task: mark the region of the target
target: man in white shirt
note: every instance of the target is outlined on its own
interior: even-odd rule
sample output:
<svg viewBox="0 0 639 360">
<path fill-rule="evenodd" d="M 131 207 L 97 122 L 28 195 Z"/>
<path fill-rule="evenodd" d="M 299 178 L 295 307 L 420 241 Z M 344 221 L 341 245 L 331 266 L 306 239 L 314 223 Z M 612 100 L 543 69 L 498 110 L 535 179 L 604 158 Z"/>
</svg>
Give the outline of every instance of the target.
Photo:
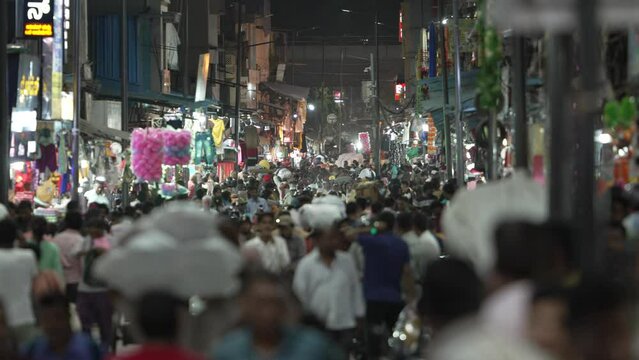
<svg viewBox="0 0 639 360">
<path fill-rule="evenodd" d="M 397 218 L 397 232 L 408 245 L 410 253 L 410 261 L 416 280 L 419 281 L 423 274 L 426 266 L 433 261 L 437 260 L 441 254 L 440 246 L 432 233 L 426 229 L 428 226 L 428 219 L 422 214 L 417 214 L 413 217 L 411 213 L 401 213 Z"/>
<path fill-rule="evenodd" d="M 316 243 L 316 248 L 302 259 L 299 264 L 293 282 L 293 289 L 300 300 L 305 310 L 311 313 L 320 321 L 331 334 L 334 340 L 343 346 L 347 351 L 352 342 L 356 327 L 365 314 L 365 305 L 362 285 L 353 258 L 346 252 L 338 251 L 344 235 L 335 225 L 325 230 L 317 228 L 312 236 Z"/>
<path fill-rule="evenodd" d="M 32 281 L 38 271 L 35 257 L 31 250 L 13 248 L 17 234 L 17 228 L 11 219 L 5 219 L 0 222 L 0 267 L 0 301 L 3 305 L 7 315 L 8 324 L 14 332 L 19 343 L 26 343 L 36 335 L 35 320 L 31 299 Z"/>
<path fill-rule="evenodd" d="M 258 236 L 250 240 L 243 245 L 242 250 L 245 253 L 257 253 L 261 265 L 267 270 L 277 274 L 282 273 L 290 264 L 290 258 L 286 242 L 282 237 L 272 234 L 275 228 L 273 215 L 269 213 L 257 213 L 257 220 L 256 229 Z"/>
<path fill-rule="evenodd" d="M 83 195 L 86 200 L 88 205 L 94 203 L 99 204 L 103 204 L 110 208 L 110 202 L 108 198 L 105 194 L 106 179 L 103 177 L 96 177 L 95 182 L 94 188 L 88 191 Z"/>
<path fill-rule="evenodd" d="M 247 190 L 248 196 L 248 200 L 246 206 L 246 211 L 252 221 L 256 215 L 262 213 L 271 213 L 271 208 L 265 198 L 258 197 L 258 189 L 255 187 L 249 187 Z"/>
</svg>

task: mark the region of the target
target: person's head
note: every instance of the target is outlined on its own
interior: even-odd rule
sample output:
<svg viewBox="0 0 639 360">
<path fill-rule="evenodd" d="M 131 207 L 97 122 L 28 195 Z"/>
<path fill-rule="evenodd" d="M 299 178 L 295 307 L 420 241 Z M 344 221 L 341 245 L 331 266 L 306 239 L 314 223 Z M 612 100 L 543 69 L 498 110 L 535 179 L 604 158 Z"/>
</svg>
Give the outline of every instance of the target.
<svg viewBox="0 0 639 360">
<path fill-rule="evenodd" d="M 17 227 L 14 221 L 10 219 L 6 218 L 0 221 L 0 234 L 3 234 L 0 237 L 0 248 L 6 249 L 13 248 L 16 239 L 18 234 L 17 231 Z"/>
<path fill-rule="evenodd" d="M 498 225 L 495 235 L 496 262 L 495 271 L 500 281 L 510 282 L 525 279 L 531 279 L 534 273 L 535 257 L 533 244 L 528 241 L 533 230 L 533 225 L 523 222 L 511 222 Z"/>
<path fill-rule="evenodd" d="M 44 217 L 36 216 L 31 219 L 31 228 L 33 236 L 33 240 L 37 242 L 42 241 L 47 233 L 48 224 Z"/>
<path fill-rule="evenodd" d="M 32 214 L 33 210 L 33 206 L 31 202 L 26 200 L 23 200 L 18 203 L 16 211 L 16 214 L 18 218 L 30 218 Z"/>
<path fill-rule="evenodd" d="M 418 303 L 418 310 L 427 323 L 432 326 L 435 330 L 439 330 L 453 322 L 475 314 L 479 310 L 483 296 L 483 290 L 481 281 L 471 265 L 460 259 L 450 258 L 436 260 L 428 265 L 424 274 L 422 284 L 423 291 L 422 296 Z"/>
<path fill-rule="evenodd" d="M 248 188 L 247 189 L 247 194 L 249 198 L 253 199 L 257 199 L 258 195 L 258 189 L 256 186 L 252 186 Z"/>
<path fill-rule="evenodd" d="M 382 212 L 384 208 L 384 204 L 381 202 L 374 202 L 371 206 L 371 212 L 373 215 L 377 215 L 381 213 Z"/>
<path fill-rule="evenodd" d="M 88 235 L 93 239 L 103 237 L 107 229 L 105 221 L 101 218 L 97 217 L 94 217 L 87 220 L 85 228 Z"/>
<path fill-rule="evenodd" d="M 379 233 L 381 233 L 393 231 L 395 224 L 395 218 L 394 214 L 390 212 L 384 211 L 379 214 L 375 219 L 374 225 L 377 229 Z"/>
<path fill-rule="evenodd" d="M 408 232 L 412 230 L 413 228 L 413 215 L 410 213 L 400 213 L 397 217 L 397 230 L 399 234 L 403 234 Z"/>
<path fill-rule="evenodd" d="M 80 210 L 79 202 L 75 200 L 70 200 L 66 207 L 67 213 L 72 212 L 79 212 Z"/>
<path fill-rule="evenodd" d="M 607 279 L 599 278 L 595 279 L 586 279 L 570 293 L 568 325 L 576 358 L 587 360 L 623 360 L 632 358 L 632 341 L 631 300 L 627 290 L 622 286 Z"/>
<path fill-rule="evenodd" d="M 279 231 L 280 235 L 286 239 L 290 239 L 293 236 L 294 224 L 293 220 L 289 212 L 282 212 L 276 220 L 276 224 Z"/>
<path fill-rule="evenodd" d="M 218 197 L 221 196 L 222 192 L 222 190 L 221 186 L 217 185 L 213 187 L 213 195 L 214 197 Z"/>
<path fill-rule="evenodd" d="M 537 346 L 560 359 L 570 358 L 570 340 L 567 327 L 568 313 L 568 300 L 569 294 L 568 290 L 557 286 L 541 286 L 536 289 L 532 297 L 528 325 L 528 334 L 530 338 Z"/>
<path fill-rule="evenodd" d="M 346 211 L 347 217 L 351 220 L 358 220 L 361 215 L 361 209 L 359 205 L 355 202 L 350 202 L 346 204 Z"/>
<path fill-rule="evenodd" d="M 82 215 L 78 212 L 73 211 L 71 212 L 67 212 L 65 216 L 64 223 L 66 229 L 74 230 L 79 231 L 82 229 L 83 225 L 83 220 Z"/>
<path fill-rule="evenodd" d="M 39 298 L 38 305 L 40 325 L 42 330 L 50 343 L 57 349 L 66 347 L 71 338 L 73 331 L 70 324 L 70 319 L 69 304 L 65 295 L 60 292 L 52 292 Z"/>
<path fill-rule="evenodd" d="M 329 228 L 323 229 L 315 229 L 311 236 L 321 254 L 327 256 L 333 256 L 337 250 L 339 250 L 343 245 L 344 234 L 341 231 L 339 224 L 335 224 Z"/>
<path fill-rule="evenodd" d="M 286 321 L 287 313 L 288 292 L 277 275 L 264 271 L 258 271 L 245 274 L 243 281 L 240 297 L 240 302 L 242 311 L 242 315 L 246 324 L 251 327 L 256 337 L 271 337 L 277 335 Z"/>
<path fill-rule="evenodd" d="M 145 341 L 150 342 L 174 343 L 177 339 L 178 331 L 178 311 L 180 306 L 180 302 L 176 297 L 165 291 L 150 291 L 141 296 L 137 303 L 137 319 Z"/>
<path fill-rule="evenodd" d="M 106 184 L 106 183 L 103 179 L 99 178 L 95 181 L 94 185 L 94 189 L 97 194 L 102 194 L 104 191 Z"/>
<path fill-rule="evenodd" d="M 259 236 L 263 238 L 270 238 L 274 229 L 274 216 L 270 213 L 259 213 L 257 215 L 256 226 L 256 230 Z"/>
</svg>

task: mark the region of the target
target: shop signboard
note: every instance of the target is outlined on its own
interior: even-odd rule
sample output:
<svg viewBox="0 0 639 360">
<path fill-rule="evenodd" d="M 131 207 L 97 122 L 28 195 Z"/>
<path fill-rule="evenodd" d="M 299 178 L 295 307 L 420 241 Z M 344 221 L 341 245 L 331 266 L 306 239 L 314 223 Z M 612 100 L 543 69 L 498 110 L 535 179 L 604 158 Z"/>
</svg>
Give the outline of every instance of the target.
<svg viewBox="0 0 639 360">
<path fill-rule="evenodd" d="M 17 110 L 36 110 L 38 106 L 38 98 L 40 91 L 40 61 L 38 57 L 33 55 L 21 54 L 20 57 L 18 69 L 18 84 L 16 106 Z"/>
<path fill-rule="evenodd" d="M 22 34 L 26 37 L 52 37 L 54 34 L 54 7 L 52 3 L 53 0 L 24 0 L 22 4 L 23 14 L 23 25 Z"/>
</svg>

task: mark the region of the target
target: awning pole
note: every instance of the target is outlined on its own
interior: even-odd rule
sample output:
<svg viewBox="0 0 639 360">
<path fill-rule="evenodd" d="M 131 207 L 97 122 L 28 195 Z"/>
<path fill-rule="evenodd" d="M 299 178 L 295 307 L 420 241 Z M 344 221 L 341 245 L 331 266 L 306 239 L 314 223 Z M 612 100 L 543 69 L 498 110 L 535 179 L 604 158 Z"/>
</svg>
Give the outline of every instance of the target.
<svg viewBox="0 0 639 360">
<path fill-rule="evenodd" d="M 8 88 L 8 55 L 7 51 L 8 25 L 8 5 L 6 0 L 0 0 L 0 124 L 0 203 L 7 204 L 10 178 L 9 167 L 9 152 L 11 132 L 11 119 L 9 111 L 7 88 Z"/>
<path fill-rule="evenodd" d="M 453 0 L 454 35 L 455 57 L 455 85 L 456 93 L 455 114 L 456 136 L 456 151 L 457 155 L 456 170 L 455 176 L 457 180 L 457 184 L 460 188 L 464 187 L 465 181 L 465 165 L 463 120 L 461 88 L 461 68 L 460 45 L 459 5 L 459 0 Z"/>
<path fill-rule="evenodd" d="M 79 128 L 81 109 L 81 64 L 80 53 L 81 39 L 80 35 L 81 29 L 81 4 L 82 0 L 75 0 L 74 4 L 73 27 L 73 71 L 74 77 L 73 81 L 74 103 L 73 125 L 72 134 L 72 199 L 78 201 L 80 196 L 79 191 Z"/>
</svg>

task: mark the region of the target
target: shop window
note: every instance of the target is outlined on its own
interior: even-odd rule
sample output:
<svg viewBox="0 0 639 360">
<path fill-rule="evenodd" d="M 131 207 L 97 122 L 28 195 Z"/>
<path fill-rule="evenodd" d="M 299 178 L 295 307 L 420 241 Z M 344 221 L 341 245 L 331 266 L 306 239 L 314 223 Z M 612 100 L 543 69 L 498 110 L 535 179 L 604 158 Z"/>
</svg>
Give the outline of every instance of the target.
<svg viewBox="0 0 639 360">
<path fill-rule="evenodd" d="M 103 79 L 119 81 L 120 77 L 120 17 L 117 15 L 107 15 L 105 16 L 96 16 L 93 23 L 94 33 L 94 53 L 96 77 Z M 128 62 L 129 68 L 128 75 L 130 84 L 138 84 L 139 80 L 138 73 L 138 53 L 137 20 L 135 17 L 128 17 Z"/>
</svg>

